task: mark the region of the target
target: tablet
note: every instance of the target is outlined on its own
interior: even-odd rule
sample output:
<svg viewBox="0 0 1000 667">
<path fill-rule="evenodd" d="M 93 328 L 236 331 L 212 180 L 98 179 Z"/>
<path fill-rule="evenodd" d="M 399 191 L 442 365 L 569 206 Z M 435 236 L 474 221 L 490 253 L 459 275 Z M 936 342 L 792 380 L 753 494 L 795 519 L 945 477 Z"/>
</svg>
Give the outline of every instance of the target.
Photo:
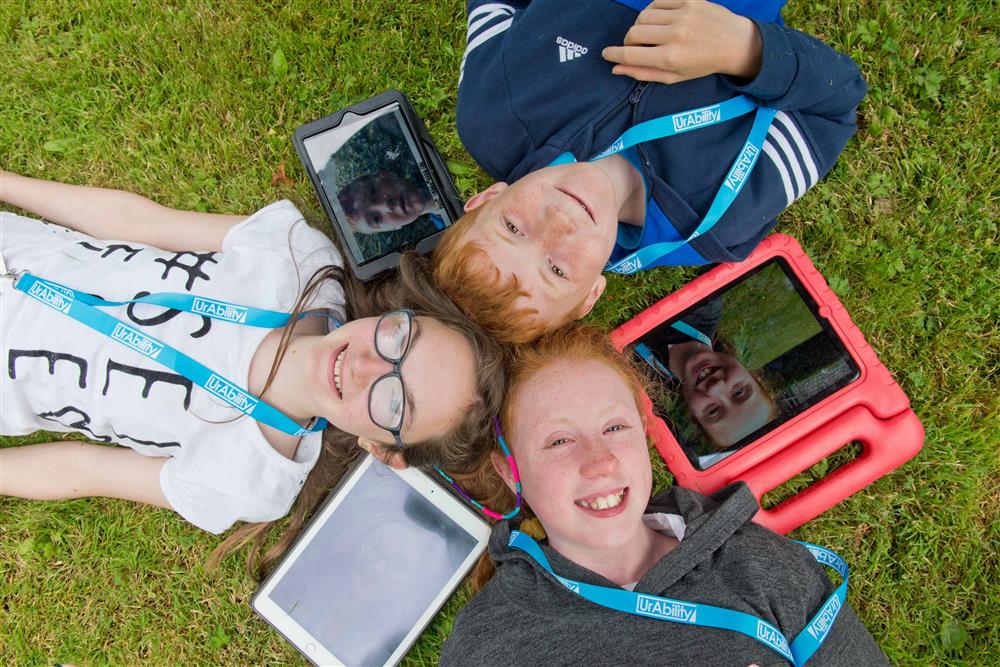
<svg viewBox="0 0 1000 667">
<path fill-rule="evenodd" d="M 331 494 L 285 557 L 260 587 L 250 603 L 253 609 L 316 665 L 391 665 L 399 662 L 450 595 L 457 588 L 485 548 L 491 529 L 480 517 L 428 477 L 415 469 L 395 470 L 366 455 Z"/>
<path fill-rule="evenodd" d="M 861 445 L 861 453 L 842 465 L 825 468 L 820 479 L 776 505 L 760 510 L 754 520 L 780 533 L 792 530 L 913 457 L 922 447 L 924 431 L 906 396 L 795 239 L 778 233 L 763 240 L 752 254 L 741 263 L 719 265 L 632 318 L 611 334 L 616 346 L 634 356 L 653 378 L 645 407 L 650 436 L 678 484 L 708 494 L 735 480 L 745 481 L 758 498 L 854 442 Z"/>
<path fill-rule="evenodd" d="M 828 321 L 818 316 L 819 307 L 783 257 L 774 257 L 654 328 L 636 341 L 636 354 L 650 368 L 661 386 L 654 403 L 657 414 L 664 420 L 696 469 L 706 471 L 859 378 L 860 370 Z"/>
<path fill-rule="evenodd" d="M 400 254 L 410 248 L 423 253 L 431 252 L 443 231 L 461 216 L 462 204 L 446 167 L 421 120 L 402 92 L 391 90 L 298 128 L 293 137 L 295 147 L 320 201 L 344 249 L 353 272 L 363 281 L 398 266 Z"/>
</svg>

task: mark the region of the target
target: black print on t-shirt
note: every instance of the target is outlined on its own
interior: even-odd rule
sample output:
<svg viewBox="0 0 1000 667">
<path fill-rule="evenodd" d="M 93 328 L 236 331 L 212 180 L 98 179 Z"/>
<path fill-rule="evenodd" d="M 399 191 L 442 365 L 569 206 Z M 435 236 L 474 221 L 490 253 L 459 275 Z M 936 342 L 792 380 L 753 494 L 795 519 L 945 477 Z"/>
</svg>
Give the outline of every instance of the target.
<svg viewBox="0 0 1000 667">
<path fill-rule="evenodd" d="M 165 323 L 182 312 L 179 310 L 168 308 L 162 313 L 153 317 L 145 318 L 138 317 L 133 310 L 138 304 L 131 303 L 127 307 L 126 312 L 129 318 L 135 323 L 144 326 L 154 326 Z M 204 336 L 211 330 L 211 318 L 202 315 L 198 315 L 202 320 L 202 326 L 198 329 L 189 335 L 193 338 L 199 338 Z M 138 299 L 149 295 L 151 292 L 144 291 L 140 291 L 132 299 Z"/>
<path fill-rule="evenodd" d="M 100 257 L 106 258 L 120 250 L 125 252 L 127 256 L 121 261 L 128 262 L 137 254 L 142 251 L 142 248 L 134 248 L 126 244 L 110 244 L 104 247 L 95 246 L 85 241 L 79 241 L 79 245 L 89 250 L 102 253 Z"/>
<path fill-rule="evenodd" d="M 192 390 L 192 381 L 180 375 L 163 371 L 151 370 L 119 363 L 109 359 L 106 371 L 106 380 L 101 394 L 107 396 L 112 371 L 117 371 L 127 374 L 140 377 L 144 380 L 144 386 L 141 395 L 143 399 L 148 398 L 152 387 L 157 381 L 182 386 L 185 390 L 185 397 L 183 403 L 185 411 L 189 408 Z"/>
<path fill-rule="evenodd" d="M 156 447 L 159 448 L 176 447 L 180 447 L 180 443 L 175 441 L 167 442 L 160 442 L 144 440 L 127 435 L 118 433 L 117 431 L 113 431 L 119 441 L 126 439 L 138 444 Z"/>
<path fill-rule="evenodd" d="M 56 361 L 68 361 L 76 364 L 79 369 L 79 377 L 78 384 L 81 389 L 86 388 L 86 377 L 88 364 L 86 359 L 69 354 L 53 352 L 46 350 L 26 350 L 10 349 L 8 355 L 8 377 L 16 380 L 16 360 L 21 357 L 36 358 L 45 358 L 48 362 L 48 374 L 55 376 Z"/>
<path fill-rule="evenodd" d="M 48 412 L 39 413 L 37 417 L 57 423 L 69 428 L 90 434 L 91 438 L 96 441 L 107 443 L 111 443 L 113 439 L 109 436 L 100 436 L 94 433 L 89 427 L 91 419 L 89 415 L 79 408 L 71 406 L 67 406 L 59 410 Z M 73 418 L 74 414 L 79 417 L 74 421 Z"/>
<path fill-rule="evenodd" d="M 170 272 L 174 268 L 178 268 L 184 271 L 188 274 L 188 278 L 186 282 L 185 288 L 190 291 L 196 279 L 200 278 L 207 281 L 210 280 L 209 276 L 202 271 L 200 267 L 209 262 L 217 264 L 218 262 L 214 258 L 215 252 L 206 252 L 200 253 L 196 252 L 183 251 L 175 254 L 171 259 L 157 258 L 153 261 L 164 264 L 165 268 L 160 278 L 166 280 Z M 179 261 L 186 256 L 194 257 L 194 264 L 186 264 Z"/>
<path fill-rule="evenodd" d="M 81 409 L 71 406 L 67 406 L 57 411 L 38 413 L 38 417 L 90 435 L 90 439 L 105 443 L 111 443 L 115 441 L 110 435 L 99 435 L 90 429 L 90 416 Z M 140 444 L 161 448 L 172 447 L 180 447 L 180 442 L 165 442 L 147 441 L 113 431 L 118 441 L 127 439 Z M 74 416 L 78 416 L 77 420 L 73 421 Z"/>
</svg>

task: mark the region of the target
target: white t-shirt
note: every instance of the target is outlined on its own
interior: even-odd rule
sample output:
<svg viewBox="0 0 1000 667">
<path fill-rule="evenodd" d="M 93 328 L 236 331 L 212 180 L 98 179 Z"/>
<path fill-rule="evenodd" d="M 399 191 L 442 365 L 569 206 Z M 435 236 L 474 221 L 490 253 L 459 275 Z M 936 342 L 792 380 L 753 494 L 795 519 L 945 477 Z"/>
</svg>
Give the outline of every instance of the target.
<svg viewBox="0 0 1000 667">
<path fill-rule="evenodd" d="M 320 452 L 321 432 L 302 437 L 293 461 L 279 454 L 264 438 L 256 422 L 169 369 L 13 289 L 9 280 L 0 279 L 0 400 L 0 434 L 21 435 L 37 431 L 78 432 L 95 441 L 121 444 L 148 456 L 171 457 L 162 468 L 159 482 L 171 506 L 188 521 L 213 533 L 223 532 L 237 520 L 256 522 L 276 519 L 286 514 Z M 221 252 L 171 252 L 135 243 L 95 239 L 72 230 L 8 213 L 0 213 L 0 249 L 10 270 L 23 270 L 114 302 L 136 298 L 141 292 L 183 292 L 288 313 L 315 270 L 343 260 L 326 235 L 308 226 L 295 206 L 284 200 L 264 208 L 227 231 Z M 268 331 L 146 304 L 101 309 L 178 349 L 241 387 L 247 386 L 251 358 Z M 311 308 L 330 308 L 342 318 L 344 295 L 340 284 L 328 280 L 310 304 Z"/>
<path fill-rule="evenodd" d="M 641 516 L 645 525 L 665 535 L 676 538 L 678 542 L 683 541 L 686 530 L 686 523 L 683 517 L 678 514 L 666 513 L 652 513 Z M 623 585 L 622 588 L 629 591 L 634 591 L 638 581 L 636 581 Z"/>
</svg>

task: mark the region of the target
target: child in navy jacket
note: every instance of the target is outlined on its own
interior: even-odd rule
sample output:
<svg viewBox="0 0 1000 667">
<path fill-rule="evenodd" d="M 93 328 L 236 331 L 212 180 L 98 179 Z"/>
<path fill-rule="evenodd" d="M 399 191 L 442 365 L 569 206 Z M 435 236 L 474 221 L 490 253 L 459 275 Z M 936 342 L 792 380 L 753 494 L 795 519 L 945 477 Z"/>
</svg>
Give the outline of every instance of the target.
<svg viewBox="0 0 1000 667">
<path fill-rule="evenodd" d="M 641 0 L 583 0 L 570 4 L 548 0 L 503 3 L 470 1 L 468 40 L 460 77 L 457 119 L 459 134 L 469 153 L 499 182 L 468 200 L 465 217 L 448 232 L 434 254 L 438 282 L 475 318 L 507 340 L 527 340 L 588 313 L 605 288 L 604 269 L 626 273 L 661 265 L 688 265 L 742 260 L 775 225 L 775 217 L 827 173 L 855 129 L 855 110 L 867 88 L 854 62 L 813 37 L 774 22 L 781 1 L 754 5 L 755 19 L 731 12 L 720 3 L 658 0 L 637 14 Z M 620 139 L 627 129 L 664 116 L 675 134 L 621 149 Z M 704 220 L 731 184 L 737 193 L 713 226 Z M 728 100 L 742 96 L 748 111 L 730 120 L 718 116 Z M 763 122 L 758 145 L 747 141 L 755 122 Z M 769 125 L 758 119 L 758 107 L 774 115 Z M 743 12 L 738 0 L 723 0 Z"/>
</svg>

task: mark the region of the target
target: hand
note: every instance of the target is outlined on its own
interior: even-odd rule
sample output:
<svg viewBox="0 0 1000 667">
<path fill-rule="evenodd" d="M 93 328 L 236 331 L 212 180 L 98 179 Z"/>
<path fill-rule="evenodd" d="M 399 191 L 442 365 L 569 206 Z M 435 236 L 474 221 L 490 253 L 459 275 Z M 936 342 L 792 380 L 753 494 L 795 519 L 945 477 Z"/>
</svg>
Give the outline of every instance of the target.
<svg viewBox="0 0 1000 667">
<path fill-rule="evenodd" d="M 611 72 L 643 81 L 674 83 L 713 74 L 724 74 L 747 79 L 753 79 L 761 68 L 762 42 L 755 24 L 748 18 L 734 14 L 723 6 L 703 0 L 656 0 L 639 14 L 635 23 L 626 35 L 623 46 L 606 47 L 601 54 L 605 59 L 616 64 Z"/>
</svg>

